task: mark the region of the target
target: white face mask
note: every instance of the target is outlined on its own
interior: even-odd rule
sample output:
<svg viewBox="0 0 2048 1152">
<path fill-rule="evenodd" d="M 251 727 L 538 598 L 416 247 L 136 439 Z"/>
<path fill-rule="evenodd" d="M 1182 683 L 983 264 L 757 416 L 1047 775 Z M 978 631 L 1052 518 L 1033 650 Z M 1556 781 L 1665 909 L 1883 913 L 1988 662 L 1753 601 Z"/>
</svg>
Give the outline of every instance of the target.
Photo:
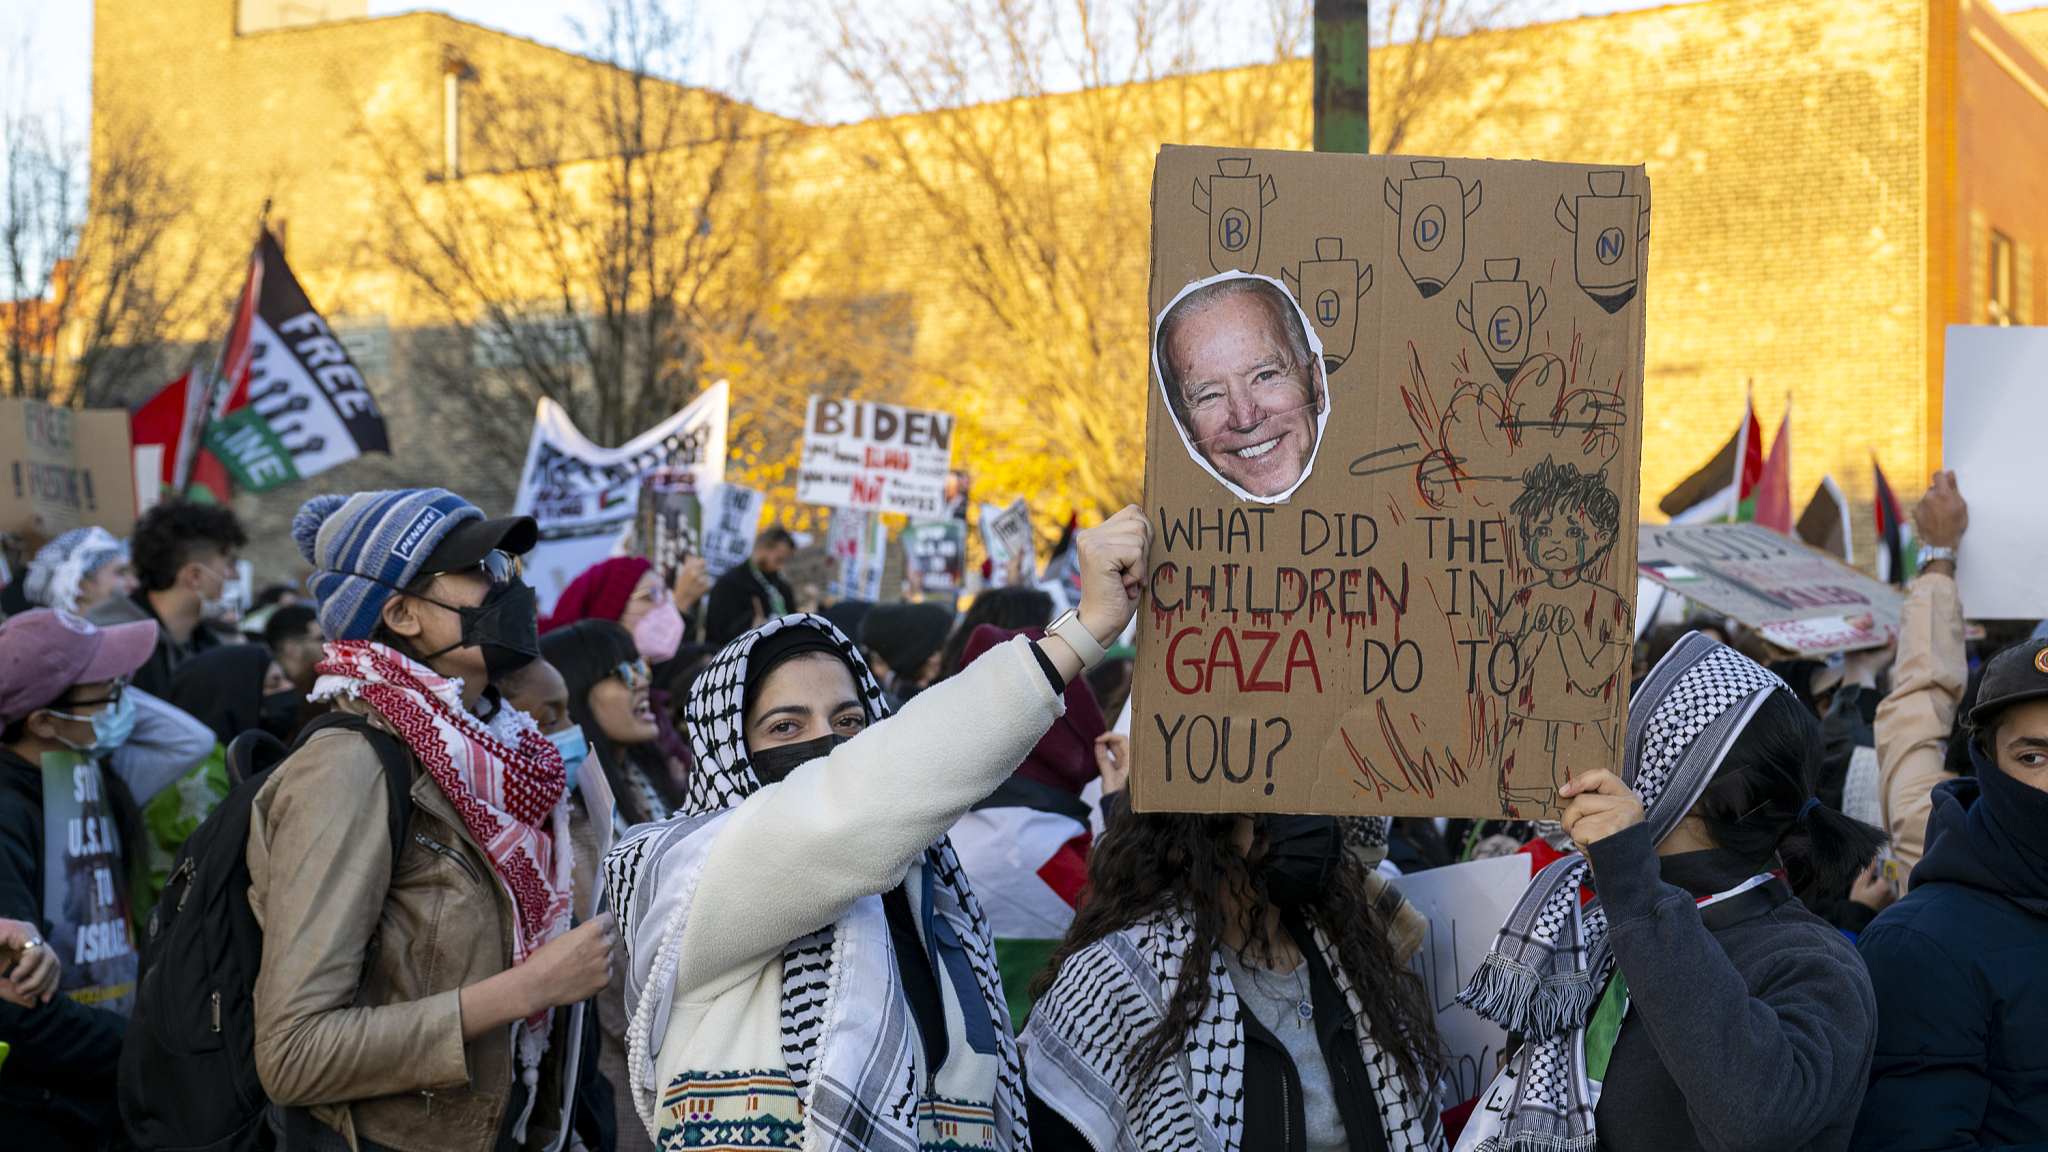
<svg viewBox="0 0 2048 1152">
<path fill-rule="evenodd" d="M 220 594 L 214 598 L 201 597 L 200 608 L 202 618 L 210 620 L 217 619 L 227 612 L 231 604 L 239 602 L 239 577 L 222 574 L 203 564 L 197 564 L 202 571 L 220 581 Z"/>
</svg>

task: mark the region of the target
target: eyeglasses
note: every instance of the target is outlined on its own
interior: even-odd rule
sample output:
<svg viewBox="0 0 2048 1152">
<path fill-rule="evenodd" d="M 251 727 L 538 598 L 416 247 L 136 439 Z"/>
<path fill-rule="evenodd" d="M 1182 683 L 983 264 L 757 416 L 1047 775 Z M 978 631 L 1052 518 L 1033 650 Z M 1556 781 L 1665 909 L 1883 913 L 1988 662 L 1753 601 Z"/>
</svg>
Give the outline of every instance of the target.
<svg viewBox="0 0 2048 1152">
<path fill-rule="evenodd" d="M 633 660 L 620 662 L 612 671 L 628 688 L 632 688 L 651 684 L 651 671 L 645 658 L 637 658 Z"/>
<path fill-rule="evenodd" d="M 115 705 L 120 702 L 127 686 L 125 680 L 118 679 L 113 682 L 110 694 L 102 698 L 70 701 L 66 706 L 74 709 L 99 705 Z M 47 710 L 53 715 L 72 720 L 89 721 L 92 717 L 73 715 L 58 711 L 53 707 Z"/>
<path fill-rule="evenodd" d="M 415 582 L 428 581 L 442 575 L 482 575 L 494 586 L 510 583 L 523 573 L 523 562 L 519 557 L 501 550 L 493 550 L 477 563 L 458 569 L 424 574 Z"/>
</svg>

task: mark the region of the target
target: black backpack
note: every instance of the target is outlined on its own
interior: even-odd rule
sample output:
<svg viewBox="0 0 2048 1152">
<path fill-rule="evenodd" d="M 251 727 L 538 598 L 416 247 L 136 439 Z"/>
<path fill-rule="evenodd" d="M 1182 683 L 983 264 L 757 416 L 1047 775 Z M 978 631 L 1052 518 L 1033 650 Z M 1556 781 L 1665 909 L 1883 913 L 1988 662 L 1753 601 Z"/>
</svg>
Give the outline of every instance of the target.
<svg viewBox="0 0 2048 1152">
<path fill-rule="evenodd" d="M 291 750 L 267 733 L 251 730 L 230 743 L 225 757 L 236 785 L 177 852 L 160 900 L 147 920 L 136 1000 L 119 1061 L 118 1098 L 121 1115 L 132 1143 L 148 1152 L 256 1152 L 272 1145 L 264 1115 L 269 1101 L 255 1072 L 253 985 L 262 957 L 262 934 L 247 900 L 251 880 L 246 860 L 253 797 L 275 766 L 316 732 L 338 727 L 366 734 L 382 765 L 387 787 L 394 870 L 412 814 L 410 757 L 400 740 L 348 712 L 332 712 L 310 721 Z"/>
</svg>

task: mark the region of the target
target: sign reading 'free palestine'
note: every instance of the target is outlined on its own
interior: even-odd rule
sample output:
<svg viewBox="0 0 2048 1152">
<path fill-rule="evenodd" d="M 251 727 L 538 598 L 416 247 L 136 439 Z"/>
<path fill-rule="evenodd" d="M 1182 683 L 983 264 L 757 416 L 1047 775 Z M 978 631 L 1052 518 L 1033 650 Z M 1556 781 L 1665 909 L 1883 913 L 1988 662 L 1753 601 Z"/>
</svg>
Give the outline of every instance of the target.
<svg viewBox="0 0 2048 1152">
<path fill-rule="evenodd" d="M 1638 506 L 1648 185 L 1641 168 L 1168 147 L 1155 166 L 1145 509 L 1155 528 L 1139 637 L 1132 724 L 1134 804 L 1141 809 L 1540 817 L 1558 812 L 1557 788 L 1577 772 L 1618 766 L 1626 712 Z"/>
</svg>

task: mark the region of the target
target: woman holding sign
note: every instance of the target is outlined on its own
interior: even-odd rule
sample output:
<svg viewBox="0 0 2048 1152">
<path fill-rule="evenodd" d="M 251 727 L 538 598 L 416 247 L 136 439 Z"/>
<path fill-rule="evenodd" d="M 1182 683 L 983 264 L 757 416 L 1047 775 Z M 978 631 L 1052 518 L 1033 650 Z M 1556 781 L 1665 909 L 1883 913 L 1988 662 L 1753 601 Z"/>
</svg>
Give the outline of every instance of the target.
<svg viewBox="0 0 2048 1152">
<path fill-rule="evenodd" d="M 862 653 L 828 620 L 802 612 L 779 616 L 730 643 L 696 681 L 686 715 L 697 762 L 681 814 L 635 830 L 604 859 L 607 892 L 627 946 L 628 1093 L 658 1147 L 794 1147 L 837 1150 L 1028 1147 L 1021 1071 L 987 921 L 945 832 L 1009 777 L 1063 711 L 1065 684 L 1101 659 L 1137 609 L 1150 528 L 1133 506 L 1077 537 L 1083 600 L 1035 643 L 1019 636 L 989 650 L 958 675 L 923 692 L 892 716 Z"/>
<path fill-rule="evenodd" d="M 1578 774 L 1564 788 L 1563 827 L 1581 849 L 1540 871 L 1502 928 L 1492 951 L 1458 999 L 1526 1040 L 1477 1107 L 1457 1147 L 1491 1152 L 1568 1149 L 1674 1152 L 1706 1148 L 1836 1152 L 1847 1147 L 1871 1065 L 1876 1021 L 1871 981 L 1847 938 L 1803 907 L 1777 872 L 1785 855 L 1799 855 L 1825 886 L 1846 885 L 1881 846 L 1883 834 L 1814 800 L 1823 749 L 1818 724 L 1778 676 L 1698 632 L 1684 637 L 1644 680 L 1631 703 L 1621 778 L 1599 770 Z M 1586 882 L 1597 881 L 1597 901 L 1583 893 Z"/>
</svg>

